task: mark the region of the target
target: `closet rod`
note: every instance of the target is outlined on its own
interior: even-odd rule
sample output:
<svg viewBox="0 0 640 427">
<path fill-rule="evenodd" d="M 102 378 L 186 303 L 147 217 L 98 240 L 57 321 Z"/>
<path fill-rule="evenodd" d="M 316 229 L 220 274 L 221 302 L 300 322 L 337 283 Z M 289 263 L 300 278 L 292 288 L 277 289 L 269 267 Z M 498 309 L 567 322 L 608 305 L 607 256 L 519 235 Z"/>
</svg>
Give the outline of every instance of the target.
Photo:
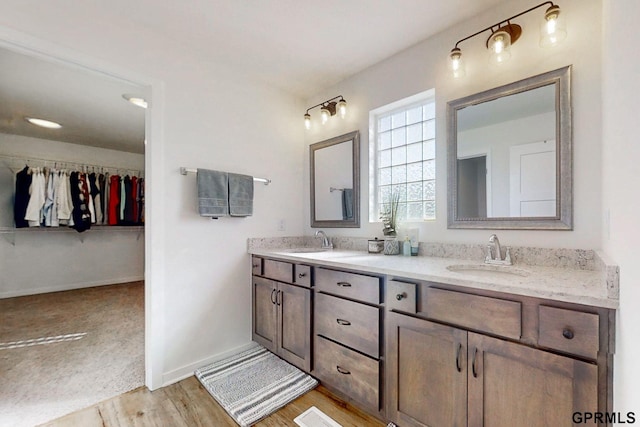
<svg viewBox="0 0 640 427">
<path fill-rule="evenodd" d="M 197 169 L 193 168 L 180 167 L 180 172 L 182 175 L 186 175 L 189 173 L 197 173 Z M 270 179 L 253 177 L 254 182 L 262 182 L 266 185 L 270 185 L 271 181 Z"/>
<path fill-rule="evenodd" d="M 136 168 L 132 168 L 122 167 L 91 164 L 83 162 L 38 158 L 30 156 L 14 156 L 0 155 L 0 159 L 12 161 L 18 161 L 22 163 L 27 162 L 27 163 L 32 162 L 57 163 L 68 165 L 81 166 L 86 167 L 97 168 L 101 168 L 110 170 L 138 172 L 139 174 L 143 174 L 145 172 L 143 170 Z"/>
</svg>

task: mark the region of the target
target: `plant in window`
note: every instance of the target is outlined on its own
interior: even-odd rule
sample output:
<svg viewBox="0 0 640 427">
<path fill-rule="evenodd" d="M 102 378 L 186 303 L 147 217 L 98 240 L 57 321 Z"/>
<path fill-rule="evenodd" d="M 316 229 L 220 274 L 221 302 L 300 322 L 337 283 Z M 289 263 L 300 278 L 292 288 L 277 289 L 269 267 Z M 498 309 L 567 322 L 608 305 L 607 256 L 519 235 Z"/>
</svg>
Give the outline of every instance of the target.
<svg viewBox="0 0 640 427">
<path fill-rule="evenodd" d="M 383 229 L 383 233 L 385 236 L 394 237 L 397 235 L 397 224 L 398 218 L 397 216 L 400 198 L 400 193 L 394 191 L 390 196 L 388 202 L 384 203 L 384 209 L 381 214 L 380 219 L 382 219 L 384 227 Z"/>
</svg>

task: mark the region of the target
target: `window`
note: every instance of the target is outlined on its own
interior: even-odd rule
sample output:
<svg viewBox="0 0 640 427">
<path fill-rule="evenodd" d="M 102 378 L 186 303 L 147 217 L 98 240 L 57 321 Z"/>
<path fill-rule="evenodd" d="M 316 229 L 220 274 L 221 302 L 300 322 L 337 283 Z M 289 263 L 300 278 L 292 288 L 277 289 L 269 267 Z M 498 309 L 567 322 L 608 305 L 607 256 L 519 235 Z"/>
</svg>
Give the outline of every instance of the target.
<svg viewBox="0 0 640 427">
<path fill-rule="evenodd" d="M 435 167 L 435 93 L 433 89 L 369 112 L 370 114 L 370 222 L 379 221 L 380 213 L 384 211 L 393 193 L 399 195 L 398 218 L 402 221 L 418 221 L 435 219 L 436 208 L 435 203 L 436 182 Z"/>
</svg>

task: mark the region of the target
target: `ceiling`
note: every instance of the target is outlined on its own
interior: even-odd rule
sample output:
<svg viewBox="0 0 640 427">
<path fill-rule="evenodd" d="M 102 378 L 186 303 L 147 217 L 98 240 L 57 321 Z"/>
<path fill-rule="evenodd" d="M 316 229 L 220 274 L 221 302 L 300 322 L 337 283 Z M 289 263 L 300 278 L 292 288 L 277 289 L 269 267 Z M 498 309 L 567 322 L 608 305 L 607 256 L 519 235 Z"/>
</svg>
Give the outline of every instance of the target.
<svg viewBox="0 0 640 427">
<path fill-rule="evenodd" d="M 500 3 L 505 0 L 325 0 L 321 2 L 308 2 L 297 0 L 162 0 L 111 0 L 107 2 L 86 2 L 78 6 L 86 8 L 85 14 L 103 19 L 124 19 L 162 37 L 168 37 L 200 56 L 303 98 L 308 97 L 356 73 L 449 27 Z M 139 153 L 144 152 L 144 110 L 125 102 L 121 96 L 125 93 L 140 93 L 140 89 L 128 83 L 75 66 L 31 57 L 0 49 L 0 132 L 36 137 Z M 57 131 L 41 129 L 24 122 L 24 116 L 35 116 L 60 122 L 64 127 Z"/>
</svg>

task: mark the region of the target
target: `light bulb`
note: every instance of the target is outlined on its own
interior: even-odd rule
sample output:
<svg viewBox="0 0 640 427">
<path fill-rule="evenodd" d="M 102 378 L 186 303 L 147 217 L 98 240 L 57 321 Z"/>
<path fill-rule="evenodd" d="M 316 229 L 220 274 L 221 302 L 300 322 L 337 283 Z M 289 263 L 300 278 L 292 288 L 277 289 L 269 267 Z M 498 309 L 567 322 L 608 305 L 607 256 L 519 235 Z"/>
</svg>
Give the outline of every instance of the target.
<svg viewBox="0 0 640 427">
<path fill-rule="evenodd" d="M 309 130 L 311 127 L 311 117 L 307 112 L 304 116 L 304 124 L 306 129 Z"/>
<path fill-rule="evenodd" d="M 345 100 L 343 99 L 341 99 L 337 104 L 337 109 L 342 119 L 344 119 L 346 115 L 346 110 L 347 104 Z"/>
<path fill-rule="evenodd" d="M 327 122 L 330 116 L 331 115 L 329 110 L 325 107 L 323 106 L 320 111 L 321 111 L 321 121 L 323 125 Z"/>
<path fill-rule="evenodd" d="M 464 76 L 465 74 L 464 64 L 462 60 L 462 56 L 460 48 L 455 47 L 451 52 L 449 56 L 450 58 L 449 66 L 451 71 L 454 78 L 458 78 Z"/>
<path fill-rule="evenodd" d="M 563 16 L 560 12 L 560 8 L 556 5 L 549 7 L 545 13 L 544 21 L 542 22 L 540 30 L 540 47 L 553 47 L 563 41 L 567 34 Z"/>
<path fill-rule="evenodd" d="M 504 30 L 500 29 L 493 33 L 489 40 L 489 48 L 491 52 L 490 60 L 495 64 L 501 64 L 507 61 L 510 57 L 510 53 L 511 37 L 509 33 Z"/>
</svg>

